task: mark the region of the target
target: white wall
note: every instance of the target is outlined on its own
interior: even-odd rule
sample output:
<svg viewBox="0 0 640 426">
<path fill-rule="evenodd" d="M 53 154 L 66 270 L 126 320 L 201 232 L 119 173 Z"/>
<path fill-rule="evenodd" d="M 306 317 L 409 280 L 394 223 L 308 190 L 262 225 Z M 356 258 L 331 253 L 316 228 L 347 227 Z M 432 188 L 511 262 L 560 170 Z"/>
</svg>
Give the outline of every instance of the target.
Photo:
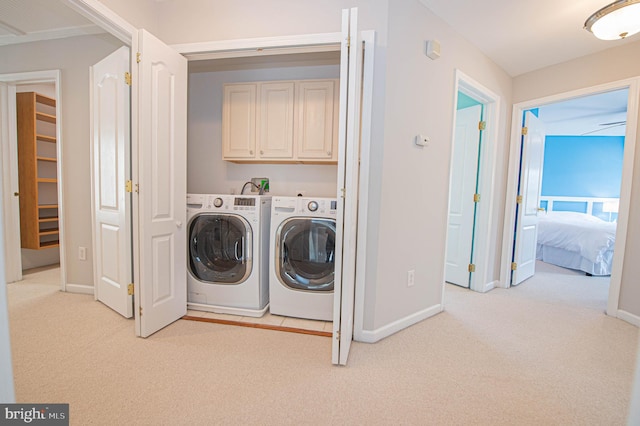
<svg viewBox="0 0 640 426">
<path fill-rule="evenodd" d="M 640 42 L 629 44 L 522 75 L 514 78 L 514 103 L 530 100 L 634 77 L 640 77 Z M 636 154 L 633 171 L 634 175 L 632 185 L 624 265 L 621 282 L 619 308 L 640 318 L 640 287 L 638 279 L 640 275 L 640 264 L 636 261 L 640 255 L 640 184 L 638 178 L 640 174 L 640 155 Z M 625 143 L 640 143 L 640 132 L 635 141 L 625 141 Z"/>
<path fill-rule="evenodd" d="M 7 285 L 5 277 L 5 267 L 4 244 L 0 244 L 0 403 L 11 403 L 15 402 L 15 398 L 11 351 L 7 296 Z M 3 177 L 0 173 L 0 199 L 3 199 L 2 183 Z M 4 228 L 0 225 L 0 241 L 4 241 Z M 2 223 L 3 210 L 0 208 L 0 223 Z"/>
<path fill-rule="evenodd" d="M 62 109 L 63 168 L 66 247 L 67 271 L 67 280 L 69 284 L 93 285 L 92 255 L 91 251 L 92 243 L 90 167 L 89 92 L 89 66 L 97 62 L 120 46 L 120 42 L 111 36 L 105 34 L 15 45 L 0 46 L 0 73 L 11 73 L 57 69 L 61 69 Z M 77 255 L 79 246 L 88 247 L 87 261 L 79 261 Z"/>
<path fill-rule="evenodd" d="M 244 164 L 236 164 L 222 160 L 222 96 L 224 83 L 322 78 L 339 78 L 339 65 L 325 65 L 323 66 L 298 66 L 284 67 L 280 66 L 254 69 L 239 69 L 228 71 L 190 73 L 189 80 L 188 146 L 188 183 L 187 191 L 191 193 L 240 193 L 243 184 L 253 177 L 266 177 L 270 179 L 270 195 L 294 195 L 296 191 L 303 190 L 307 196 L 326 197 L 336 197 L 337 179 L 337 165 L 320 165 Z M 245 193 L 251 193 L 248 186 Z"/>
<path fill-rule="evenodd" d="M 511 100 L 511 78 L 416 0 L 395 0 L 390 2 L 388 35 L 384 143 L 384 151 L 372 164 L 380 163 L 380 196 L 377 225 L 379 229 L 376 270 L 367 275 L 375 277 L 376 284 L 367 290 L 368 301 L 365 316 L 365 328 L 377 330 L 411 315 L 438 305 L 442 298 L 446 236 L 449 171 L 455 96 L 454 80 L 455 70 L 459 69 L 500 96 L 504 105 L 509 105 Z M 440 40 L 442 57 L 434 62 L 425 55 L 425 41 L 434 39 Z M 431 138 L 430 146 L 423 150 L 412 143 L 416 134 L 423 134 Z M 504 173 L 498 173 L 497 200 L 503 197 Z M 407 270 L 415 269 L 415 286 L 407 288 Z M 505 106 L 498 116 L 502 127 L 506 124 L 508 114 Z M 504 152 L 505 140 L 504 128 L 500 133 L 498 152 Z M 495 169 L 501 170 L 506 166 L 505 158 L 499 158 Z M 495 257 L 491 263 L 497 264 L 500 253 L 493 253 Z M 496 217 L 494 227 L 503 223 Z M 497 269 L 488 274 L 494 276 L 498 273 Z"/>
</svg>

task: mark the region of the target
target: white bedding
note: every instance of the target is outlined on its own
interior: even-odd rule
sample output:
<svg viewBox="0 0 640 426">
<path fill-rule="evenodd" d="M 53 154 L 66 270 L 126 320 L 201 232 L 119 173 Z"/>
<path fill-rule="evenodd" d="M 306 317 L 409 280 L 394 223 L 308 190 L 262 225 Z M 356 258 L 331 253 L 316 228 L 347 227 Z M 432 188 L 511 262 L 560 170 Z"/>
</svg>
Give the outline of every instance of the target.
<svg viewBox="0 0 640 426">
<path fill-rule="evenodd" d="M 561 250 L 572 253 L 581 257 L 584 263 L 597 264 L 596 268 L 578 268 L 595 275 L 610 274 L 610 266 L 615 243 L 616 223 L 604 221 L 594 216 L 581 213 L 571 212 L 553 211 L 539 216 L 538 231 L 538 254 L 545 248 L 554 248 L 546 253 Z M 539 259 L 550 263 L 554 263 L 560 266 L 571 267 L 562 261 L 556 262 L 552 259 L 543 259 Z"/>
</svg>

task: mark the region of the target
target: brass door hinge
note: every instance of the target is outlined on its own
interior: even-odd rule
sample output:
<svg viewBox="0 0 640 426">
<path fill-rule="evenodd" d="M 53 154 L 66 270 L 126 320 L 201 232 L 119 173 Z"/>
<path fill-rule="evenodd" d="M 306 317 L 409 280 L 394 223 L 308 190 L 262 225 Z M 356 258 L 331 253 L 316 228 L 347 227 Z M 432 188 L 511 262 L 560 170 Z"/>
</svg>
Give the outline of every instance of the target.
<svg viewBox="0 0 640 426">
<path fill-rule="evenodd" d="M 473 199 L 475 203 L 478 203 L 480 200 L 480 194 L 476 194 L 478 193 L 474 194 L 474 198 Z"/>
<path fill-rule="evenodd" d="M 132 193 L 133 191 L 133 184 L 131 180 L 127 180 L 125 184 L 125 191 L 128 193 Z"/>
<path fill-rule="evenodd" d="M 132 82 L 131 78 L 131 74 L 129 72 L 125 72 L 124 80 L 127 85 L 131 86 Z"/>
<path fill-rule="evenodd" d="M 127 294 L 129 295 L 133 295 L 134 293 L 134 285 L 135 284 L 131 283 L 127 285 Z"/>
<path fill-rule="evenodd" d="M 136 54 L 136 62 L 139 63 L 141 62 L 141 54 L 142 53 L 138 52 Z"/>
<path fill-rule="evenodd" d="M 476 268 L 475 264 L 469 264 L 468 268 L 468 272 L 472 273 L 475 272 Z"/>
<path fill-rule="evenodd" d="M 485 130 L 486 130 L 486 121 L 480 121 L 478 127 L 478 129 L 482 131 Z"/>
<path fill-rule="evenodd" d="M 516 262 L 512 262 L 511 266 L 511 270 L 514 271 L 518 270 L 517 269 L 517 264 Z"/>
<path fill-rule="evenodd" d="M 141 305 L 139 308 L 139 316 L 142 316 L 143 314 L 143 310 Z"/>
<path fill-rule="evenodd" d="M 523 199 L 522 195 L 518 195 L 520 196 L 517 196 L 516 201 L 517 204 L 521 204 L 523 200 Z"/>
<path fill-rule="evenodd" d="M 522 127 L 522 134 L 523 136 L 528 134 L 528 128 L 526 127 Z"/>
</svg>

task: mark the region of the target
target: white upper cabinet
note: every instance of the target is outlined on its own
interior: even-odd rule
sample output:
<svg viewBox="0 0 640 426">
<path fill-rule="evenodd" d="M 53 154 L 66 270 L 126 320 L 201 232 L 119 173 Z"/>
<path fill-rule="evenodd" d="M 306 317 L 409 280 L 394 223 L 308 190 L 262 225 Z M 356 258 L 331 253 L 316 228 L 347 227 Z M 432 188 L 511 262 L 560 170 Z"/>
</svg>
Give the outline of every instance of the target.
<svg viewBox="0 0 640 426">
<path fill-rule="evenodd" d="M 296 163 L 337 163 L 337 130 L 338 98 L 337 93 L 339 82 L 336 78 L 329 80 L 305 80 L 241 83 L 226 84 L 224 88 L 223 111 L 223 160 L 235 162 Z"/>
<path fill-rule="evenodd" d="M 338 85 L 337 80 L 327 80 L 323 81 L 299 81 L 297 87 L 297 114 L 296 129 L 297 159 L 330 160 L 337 161 L 336 151 L 337 131 L 337 122 L 336 89 Z"/>
<path fill-rule="evenodd" d="M 255 158 L 256 152 L 256 120 L 257 83 L 251 83 L 249 84 L 230 84 L 224 86 L 223 123 L 222 127 L 223 131 L 223 157 L 226 159 L 250 159 Z"/>
<path fill-rule="evenodd" d="M 257 122 L 259 146 L 258 158 L 266 159 L 293 159 L 294 87 L 294 82 L 260 83 L 259 112 Z"/>
</svg>

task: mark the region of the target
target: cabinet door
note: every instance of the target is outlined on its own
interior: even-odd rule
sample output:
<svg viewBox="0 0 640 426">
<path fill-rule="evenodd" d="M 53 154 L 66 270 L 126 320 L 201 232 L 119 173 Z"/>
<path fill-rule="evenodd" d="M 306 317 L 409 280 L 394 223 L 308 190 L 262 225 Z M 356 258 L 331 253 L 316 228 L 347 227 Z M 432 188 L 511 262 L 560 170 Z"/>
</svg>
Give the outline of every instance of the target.
<svg viewBox="0 0 640 426">
<path fill-rule="evenodd" d="M 293 138 L 294 98 L 294 82 L 274 82 L 260 84 L 260 94 L 258 118 L 258 140 L 259 150 L 258 157 L 264 159 L 291 159 L 293 155 Z"/>
<path fill-rule="evenodd" d="M 224 86 L 223 103 L 223 136 L 222 140 L 223 146 L 223 159 L 251 159 L 255 157 L 256 151 L 256 106 L 257 84 L 252 83 L 250 84 L 229 84 Z"/>
<path fill-rule="evenodd" d="M 338 84 L 337 80 L 324 80 L 320 81 L 298 81 L 297 96 L 297 119 L 296 124 L 297 158 L 303 160 L 307 159 L 316 160 L 337 160 L 337 153 L 335 147 L 337 139 L 334 123 L 336 117 L 337 107 L 335 103 L 335 93 Z"/>
</svg>

